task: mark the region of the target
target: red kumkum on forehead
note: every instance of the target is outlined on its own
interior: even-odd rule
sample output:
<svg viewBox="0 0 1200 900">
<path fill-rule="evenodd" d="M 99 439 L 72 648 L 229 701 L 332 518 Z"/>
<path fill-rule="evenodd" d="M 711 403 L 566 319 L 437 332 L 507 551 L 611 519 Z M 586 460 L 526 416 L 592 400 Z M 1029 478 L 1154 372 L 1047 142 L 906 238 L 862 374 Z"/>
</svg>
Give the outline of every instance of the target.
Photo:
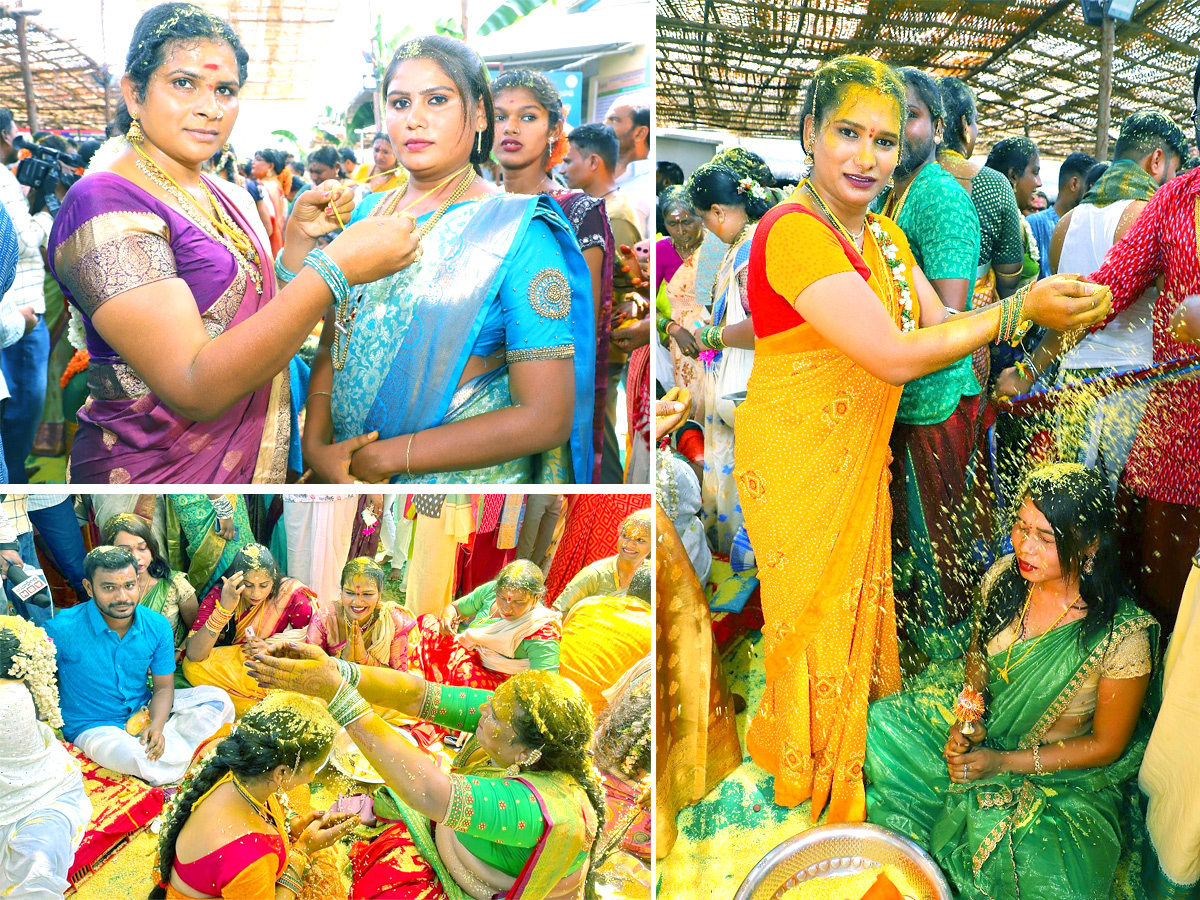
<svg viewBox="0 0 1200 900">
<path fill-rule="evenodd" d="M 211 63 L 206 63 L 208 64 L 203 64 L 203 68 L 215 71 L 219 69 L 219 65 Z"/>
</svg>

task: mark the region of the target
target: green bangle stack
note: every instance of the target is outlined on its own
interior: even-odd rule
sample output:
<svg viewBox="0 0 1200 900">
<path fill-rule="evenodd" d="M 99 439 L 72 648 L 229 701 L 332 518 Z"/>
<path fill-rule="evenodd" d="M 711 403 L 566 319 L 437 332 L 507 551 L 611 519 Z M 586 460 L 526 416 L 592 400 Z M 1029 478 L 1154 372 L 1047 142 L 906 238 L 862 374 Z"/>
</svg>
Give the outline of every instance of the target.
<svg viewBox="0 0 1200 900">
<path fill-rule="evenodd" d="M 701 332 L 701 341 L 707 348 L 715 350 L 723 350 L 727 346 L 723 340 L 722 335 L 723 328 L 718 325 L 710 325 Z"/>
<path fill-rule="evenodd" d="M 1025 298 L 1032 288 L 1032 283 L 1022 288 L 1012 295 L 1000 301 L 1001 320 L 996 340 L 997 345 L 1007 343 L 1015 346 L 1021 339 L 1031 326 L 1032 322 L 1028 320 L 1022 322 L 1022 316 Z"/>
</svg>

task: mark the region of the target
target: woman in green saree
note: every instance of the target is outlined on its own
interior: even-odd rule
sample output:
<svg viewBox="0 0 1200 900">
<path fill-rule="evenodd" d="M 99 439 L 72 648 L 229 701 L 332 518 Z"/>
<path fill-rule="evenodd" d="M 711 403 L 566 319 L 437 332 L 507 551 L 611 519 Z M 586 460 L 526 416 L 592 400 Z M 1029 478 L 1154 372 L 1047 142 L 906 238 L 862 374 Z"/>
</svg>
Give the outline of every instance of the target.
<svg viewBox="0 0 1200 900">
<path fill-rule="evenodd" d="M 171 494 L 167 497 L 167 538 L 171 565 L 181 569 L 187 560 L 187 578 L 201 598 L 205 596 L 228 569 L 238 551 L 254 540 L 244 496 L 233 494 Z"/>
<path fill-rule="evenodd" d="M 928 848 L 954 884 L 958 897 L 1032 900 L 1092 900 L 1109 897 L 1122 847 L 1121 811 L 1144 752 L 1152 720 L 1147 697 L 1159 627 L 1153 618 L 1122 595 L 1113 530 L 1115 513 L 1103 476 L 1078 464 L 1056 464 L 1030 474 L 1011 530 L 1015 554 L 1002 558 L 984 577 L 971 645 L 963 659 L 934 664 L 899 693 L 874 702 L 869 708 L 866 763 L 868 820 L 909 835 Z M 968 686 L 988 696 L 983 722 L 968 736 L 956 720 L 955 697 Z"/>
<path fill-rule="evenodd" d="M 355 898 L 401 898 L 405 900 L 486 900 L 501 895 L 511 900 L 595 897 L 596 842 L 605 822 L 605 800 L 590 746 L 594 725 L 590 706 L 573 684 L 547 671 L 530 671 L 515 674 L 494 692 L 435 684 L 413 674 L 380 667 L 362 667 L 329 657 L 313 645 L 289 643 L 249 659 L 248 668 L 263 688 L 295 690 L 329 702 L 329 710 L 384 779 L 387 787 L 375 793 L 374 808 L 379 817 L 399 822 L 368 843 L 351 849 Z M 404 715 L 472 734 L 447 774 L 432 758 L 402 738 L 372 711 L 370 704 L 390 706 Z"/>
<path fill-rule="evenodd" d="M 162 614 L 167 618 L 174 632 L 176 646 L 180 648 L 197 613 L 198 603 L 196 594 L 185 573 L 172 570 L 165 559 L 149 524 L 146 520 L 132 513 L 122 513 L 112 517 L 104 524 L 101 543 L 128 548 L 135 558 L 137 573 L 139 604 Z"/>
</svg>

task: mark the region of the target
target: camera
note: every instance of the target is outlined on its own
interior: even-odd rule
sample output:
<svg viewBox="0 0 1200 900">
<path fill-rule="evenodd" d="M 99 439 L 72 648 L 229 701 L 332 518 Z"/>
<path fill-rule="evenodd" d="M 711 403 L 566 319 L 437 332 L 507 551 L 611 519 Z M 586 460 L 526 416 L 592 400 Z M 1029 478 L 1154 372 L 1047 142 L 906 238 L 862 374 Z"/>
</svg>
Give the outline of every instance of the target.
<svg viewBox="0 0 1200 900">
<path fill-rule="evenodd" d="M 55 193 L 56 185 L 61 182 L 67 189 L 81 178 L 84 172 L 83 160 L 76 154 L 66 153 L 34 143 L 18 135 L 13 144 L 15 148 L 29 151 L 30 156 L 20 161 L 16 174 L 19 183 L 30 188 L 30 211 L 35 214 L 46 208 L 53 216 L 57 213 L 60 203 Z"/>
</svg>

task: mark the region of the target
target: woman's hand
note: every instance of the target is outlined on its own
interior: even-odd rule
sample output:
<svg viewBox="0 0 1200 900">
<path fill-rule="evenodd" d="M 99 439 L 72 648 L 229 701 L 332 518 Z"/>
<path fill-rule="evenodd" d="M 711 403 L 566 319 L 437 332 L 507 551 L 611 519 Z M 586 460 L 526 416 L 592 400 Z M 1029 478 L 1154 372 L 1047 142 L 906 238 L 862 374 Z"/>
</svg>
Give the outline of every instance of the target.
<svg viewBox="0 0 1200 900">
<path fill-rule="evenodd" d="M 315 475 L 315 481 L 320 483 L 353 484 L 356 477 L 350 473 L 355 454 L 364 447 L 378 439 L 378 432 L 371 432 L 338 442 L 328 443 L 313 440 L 305 449 L 305 460 Z"/>
<path fill-rule="evenodd" d="M 703 349 L 691 331 L 675 322 L 676 327 L 672 329 L 669 324 L 666 329 L 669 336 L 675 343 L 682 355 L 695 359 Z"/>
<path fill-rule="evenodd" d="M 267 653 L 259 654 L 247 660 L 246 666 L 250 674 L 262 688 L 292 691 L 328 701 L 334 697 L 342 683 L 341 671 L 333 658 L 327 655 L 319 648 L 307 643 L 287 642 L 271 648 Z"/>
<path fill-rule="evenodd" d="M 692 400 L 690 391 L 674 386 L 656 405 L 656 442 L 680 427 L 689 417 L 692 407 Z"/>
<path fill-rule="evenodd" d="M 318 820 L 322 817 L 323 813 L 318 810 L 311 810 L 303 816 L 296 816 L 289 827 L 289 837 L 291 842 L 295 844 L 309 825 Z"/>
<path fill-rule="evenodd" d="M 288 230 L 296 229 L 302 235 L 313 240 L 342 227 L 341 223 L 347 222 L 353 213 L 355 202 L 354 191 L 333 180 L 328 180 L 320 185 L 300 194 L 295 201 L 288 223 Z"/>
<path fill-rule="evenodd" d="M 231 576 L 222 578 L 222 588 L 219 603 L 226 610 L 234 610 L 238 605 L 244 585 L 244 573 L 238 572 Z"/>
<path fill-rule="evenodd" d="M 361 820 L 357 814 L 325 812 L 320 818 L 310 822 L 295 843 L 296 848 L 309 857 L 323 849 L 331 846 L 343 837 L 351 833 Z"/>
<path fill-rule="evenodd" d="M 1112 292 L 1108 287 L 1084 281 L 1078 275 L 1057 275 L 1037 282 L 1029 291 L 1025 298 L 1023 316 L 1036 324 L 1056 331 L 1067 332 L 1091 326 L 1104 320 L 1112 309 Z"/>
<path fill-rule="evenodd" d="M 1004 753 L 985 747 L 981 747 L 962 755 L 952 754 L 946 756 L 950 781 L 959 784 L 966 784 L 990 778 L 1004 771 Z"/>
<path fill-rule="evenodd" d="M 371 484 L 381 484 L 389 482 L 390 478 L 399 472 L 389 470 L 384 464 L 383 456 L 375 452 L 375 448 L 367 447 L 357 452 L 353 453 L 349 461 L 349 474 L 351 478 Z M 411 442 L 408 447 L 411 452 Z"/>
<path fill-rule="evenodd" d="M 1172 313 L 1169 322 L 1168 331 L 1173 338 L 1182 343 L 1200 346 L 1200 296 L 1193 295 L 1186 298 L 1178 304 Z"/>
<path fill-rule="evenodd" d="M 956 723 L 951 730 L 945 747 L 944 758 L 952 756 L 960 756 L 970 751 L 972 747 L 981 743 L 986 737 L 986 729 L 981 723 L 976 723 L 974 731 L 969 735 L 963 734 L 961 723 Z"/>
<path fill-rule="evenodd" d="M 461 619 L 457 609 L 452 602 L 441 620 L 441 634 L 452 637 L 457 635 L 459 626 Z"/>
<path fill-rule="evenodd" d="M 1000 373 L 994 390 L 993 397 L 997 402 L 1007 402 L 1013 398 L 1027 393 L 1032 386 L 1033 382 L 1021 376 L 1015 367 L 1010 367 L 1005 369 Z"/>
<path fill-rule="evenodd" d="M 215 527 L 216 533 L 222 538 L 227 541 L 235 540 L 237 536 L 237 529 L 232 518 L 218 518 Z"/>
<path fill-rule="evenodd" d="M 389 276 L 414 263 L 422 255 L 421 238 L 412 215 L 397 217 L 371 216 L 356 222 L 330 243 L 325 252 L 338 267 L 351 285 L 373 282 Z"/>
</svg>

